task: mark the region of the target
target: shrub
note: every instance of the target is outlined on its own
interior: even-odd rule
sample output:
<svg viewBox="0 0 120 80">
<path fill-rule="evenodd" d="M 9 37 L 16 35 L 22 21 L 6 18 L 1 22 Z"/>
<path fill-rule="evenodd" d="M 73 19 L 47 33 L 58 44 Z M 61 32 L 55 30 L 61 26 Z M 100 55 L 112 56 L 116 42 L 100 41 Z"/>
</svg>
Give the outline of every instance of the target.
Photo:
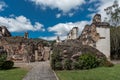
<svg viewBox="0 0 120 80">
<path fill-rule="evenodd" d="M 80 63 L 79 67 L 80 65 L 80 69 L 89 69 L 94 68 L 99 66 L 99 63 L 96 57 L 93 55 L 89 53 L 84 53 L 86 54 L 82 54 L 79 59 L 79 65 Z"/>
<path fill-rule="evenodd" d="M 55 65 L 55 70 L 62 70 L 63 68 L 63 66 L 61 62 L 56 62 Z"/>
<path fill-rule="evenodd" d="M 73 69 L 72 68 L 72 61 L 70 59 L 66 59 L 64 63 L 64 69 L 69 70 Z"/>
<path fill-rule="evenodd" d="M 6 57 L 6 54 L 1 54 L 0 57 L 0 67 L 6 59 L 7 55 Z"/>
<path fill-rule="evenodd" d="M 56 61 L 54 57 L 53 58 L 53 53 L 51 56 L 50 65 L 51 63 L 51 67 L 54 71 L 55 69 L 55 63 Z"/>
<path fill-rule="evenodd" d="M 3 64 L 1 65 L 1 69 L 11 69 L 13 67 L 14 63 L 13 61 L 7 61 L 3 62 Z"/>
<path fill-rule="evenodd" d="M 56 69 L 59 65 L 60 60 L 61 61 L 60 51 L 58 50 L 53 50 L 53 54 L 51 54 L 51 66 L 53 70 L 58 70 Z M 57 67 L 56 68 L 56 66 L 57 66 Z"/>
<path fill-rule="evenodd" d="M 80 69 L 80 65 L 79 62 L 73 62 L 72 65 L 73 63 L 72 67 L 73 65 L 73 69 L 78 70 L 76 69 Z"/>
</svg>

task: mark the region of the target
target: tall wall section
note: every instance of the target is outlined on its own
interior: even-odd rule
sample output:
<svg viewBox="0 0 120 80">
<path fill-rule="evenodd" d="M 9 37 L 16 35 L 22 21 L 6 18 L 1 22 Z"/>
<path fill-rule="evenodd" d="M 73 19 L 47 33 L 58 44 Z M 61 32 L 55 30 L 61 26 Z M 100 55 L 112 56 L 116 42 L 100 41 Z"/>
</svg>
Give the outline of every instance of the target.
<svg viewBox="0 0 120 80">
<path fill-rule="evenodd" d="M 86 25 L 82 32 L 80 37 L 79 38 L 83 45 L 87 45 L 91 46 L 95 48 L 101 52 L 109 59 L 110 59 L 110 31 L 109 24 L 105 22 L 101 22 L 101 15 L 100 14 L 96 14 L 93 19 L 93 21 L 91 25 Z"/>
<path fill-rule="evenodd" d="M 96 43 L 96 49 L 97 49 L 103 53 L 109 60 L 110 56 L 110 28 L 106 28 L 98 27 L 96 28 L 97 32 L 98 34 L 99 32 L 100 38 Z"/>
</svg>

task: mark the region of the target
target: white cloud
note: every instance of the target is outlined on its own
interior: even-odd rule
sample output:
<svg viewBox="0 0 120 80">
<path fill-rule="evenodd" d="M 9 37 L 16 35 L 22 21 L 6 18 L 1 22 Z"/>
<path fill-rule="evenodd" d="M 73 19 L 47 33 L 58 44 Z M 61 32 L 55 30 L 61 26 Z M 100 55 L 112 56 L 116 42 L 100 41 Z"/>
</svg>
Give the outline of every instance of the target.
<svg viewBox="0 0 120 80">
<path fill-rule="evenodd" d="M 0 25 L 3 25 L 7 27 L 10 32 L 15 32 L 28 31 L 45 31 L 44 27 L 41 23 L 37 22 L 34 23 L 34 25 L 32 25 L 31 21 L 25 17 L 21 15 L 22 16 L 15 17 L 11 16 L 13 17 L 4 17 L 0 16 Z"/>
<path fill-rule="evenodd" d="M 31 1 L 37 5 L 40 5 L 40 7 L 50 7 L 52 9 L 57 9 L 65 13 L 66 13 L 72 10 L 73 8 L 74 10 L 78 9 L 78 7 L 82 5 L 84 2 L 85 4 L 85 0 L 29 0 Z"/>
<path fill-rule="evenodd" d="M 92 8 L 88 8 L 88 11 L 92 12 L 96 11 L 96 10 Z"/>
<path fill-rule="evenodd" d="M 70 13 L 68 14 L 70 18 L 71 17 L 75 14 L 73 13 Z"/>
<path fill-rule="evenodd" d="M 60 18 L 61 16 L 60 12 L 59 14 L 56 15 L 56 18 Z"/>
<path fill-rule="evenodd" d="M 98 13 L 100 13 L 102 17 L 102 19 L 103 21 L 106 16 L 107 16 L 104 10 L 106 8 L 112 5 L 114 1 L 115 0 L 100 0 L 101 4 L 98 8 L 97 11 L 98 9 Z"/>
<path fill-rule="evenodd" d="M 89 0 L 89 3 L 92 3 L 98 1 L 96 0 Z"/>
<path fill-rule="evenodd" d="M 44 37 L 40 36 L 42 37 L 38 37 L 46 40 L 56 40 L 57 38 L 57 36 L 54 36 Z M 65 36 L 60 36 L 60 40 L 64 40 L 68 37 Z"/>
<path fill-rule="evenodd" d="M 67 38 L 67 35 L 70 30 L 74 27 L 78 27 L 79 29 L 79 34 L 78 32 L 79 36 L 81 32 L 86 24 L 89 24 L 89 21 L 81 21 L 77 22 L 74 23 L 72 22 L 64 23 L 60 23 L 48 28 L 49 33 L 50 32 L 54 32 L 55 36 L 45 37 L 41 37 L 43 36 L 39 37 L 47 40 L 55 40 L 57 36 L 60 36 L 60 39 L 63 40 Z"/>
<path fill-rule="evenodd" d="M 80 32 L 81 32 L 84 26 L 90 22 L 86 21 L 79 21 L 81 22 L 77 22 L 73 23 L 74 22 L 62 23 L 56 24 L 55 26 L 51 27 L 48 28 L 48 31 L 51 32 L 55 32 L 55 35 L 60 35 L 58 36 L 63 35 L 67 35 L 68 32 L 74 27 L 78 27 Z"/>
<path fill-rule="evenodd" d="M 93 10 L 97 10 L 95 11 L 100 14 L 101 14 L 102 19 L 103 21 L 106 16 L 107 16 L 105 11 L 103 10 L 106 8 L 113 5 L 113 2 L 116 0 L 99 0 L 99 3 L 96 3 L 94 6 L 97 8 Z M 87 16 L 92 18 L 94 14 L 95 15 L 97 13 L 91 13 L 93 14 L 87 14 L 89 15 Z M 88 8 L 89 11 L 92 11 L 92 9 Z M 120 4 L 120 0 L 118 0 L 119 5 Z M 92 0 L 90 1 L 91 3 L 92 1 Z M 94 1 L 96 0 L 93 0 Z"/>
<path fill-rule="evenodd" d="M 1 1 L 0 2 L 0 11 L 3 11 L 5 7 L 7 7 L 6 3 Z"/>
</svg>

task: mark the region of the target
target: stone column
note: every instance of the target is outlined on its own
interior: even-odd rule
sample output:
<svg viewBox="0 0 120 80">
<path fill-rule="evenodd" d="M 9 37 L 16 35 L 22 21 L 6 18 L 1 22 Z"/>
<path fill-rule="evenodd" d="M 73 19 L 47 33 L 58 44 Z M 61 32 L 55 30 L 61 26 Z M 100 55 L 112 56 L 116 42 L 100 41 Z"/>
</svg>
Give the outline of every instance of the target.
<svg viewBox="0 0 120 80">
<path fill-rule="evenodd" d="M 38 61 L 38 50 L 35 50 L 35 61 Z"/>
</svg>

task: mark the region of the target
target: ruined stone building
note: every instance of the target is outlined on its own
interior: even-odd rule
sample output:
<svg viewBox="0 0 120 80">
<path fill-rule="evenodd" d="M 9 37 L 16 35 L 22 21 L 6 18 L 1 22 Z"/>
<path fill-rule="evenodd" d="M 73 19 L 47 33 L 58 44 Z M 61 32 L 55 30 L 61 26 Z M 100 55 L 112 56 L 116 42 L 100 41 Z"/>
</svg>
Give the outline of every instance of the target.
<svg viewBox="0 0 120 80">
<path fill-rule="evenodd" d="M 60 43 L 61 41 L 59 36 L 57 36 L 56 43 Z"/>
<path fill-rule="evenodd" d="M 10 32 L 8 31 L 6 27 L 0 26 L 1 37 L 0 38 L 0 54 L 5 54 L 3 53 L 7 54 L 7 59 L 10 60 L 16 61 L 19 62 L 19 61 L 24 62 L 31 62 L 44 60 L 48 60 L 49 56 L 46 57 L 44 46 L 42 43 L 42 41 L 36 41 L 32 39 L 29 39 L 28 37 L 29 35 L 27 31 L 24 36 L 25 37 L 18 37 L 20 36 L 15 37 L 11 36 Z M 48 53 L 47 55 L 49 55 Z"/>
<path fill-rule="evenodd" d="M 12 35 L 10 33 L 5 26 L 0 26 L 0 37 L 5 36 L 6 37 L 10 37 Z"/>
<path fill-rule="evenodd" d="M 67 36 L 67 40 L 76 39 L 78 38 L 78 27 L 73 27 L 71 31 L 69 32 Z"/>
<path fill-rule="evenodd" d="M 101 52 L 108 58 L 110 58 L 110 31 L 109 24 L 105 22 L 101 22 L 101 15 L 100 14 L 96 14 L 93 19 L 93 21 L 91 25 L 86 25 L 82 32 L 80 37 L 79 38 L 80 42 L 81 40 L 83 45 L 88 45 L 93 47 L 97 49 Z"/>
<path fill-rule="evenodd" d="M 109 23 L 103 22 L 101 21 L 101 15 L 100 14 L 97 14 L 93 17 L 93 20 L 92 23 L 90 25 L 87 25 L 84 28 L 81 34 L 78 38 L 77 35 L 78 34 L 78 28 L 77 27 L 75 27 L 68 33 L 67 40 L 74 40 L 74 42 L 78 42 L 73 45 L 76 45 L 77 43 L 81 43 L 78 45 L 83 46 L 86 45 L 86 46 L 90 46 L 100 51 L 101 52 L 109 59 L 110 58 L 110 28 L 109 27 L 110 26 Z M 67 43 L 67 44 L 70 44 L 70 41 L 69 41 L 69 43 Z M 66 44 L 65 42 L 64 44 Z M 68 42 L 68 41 L 67 41 Z"/>
</svg>

